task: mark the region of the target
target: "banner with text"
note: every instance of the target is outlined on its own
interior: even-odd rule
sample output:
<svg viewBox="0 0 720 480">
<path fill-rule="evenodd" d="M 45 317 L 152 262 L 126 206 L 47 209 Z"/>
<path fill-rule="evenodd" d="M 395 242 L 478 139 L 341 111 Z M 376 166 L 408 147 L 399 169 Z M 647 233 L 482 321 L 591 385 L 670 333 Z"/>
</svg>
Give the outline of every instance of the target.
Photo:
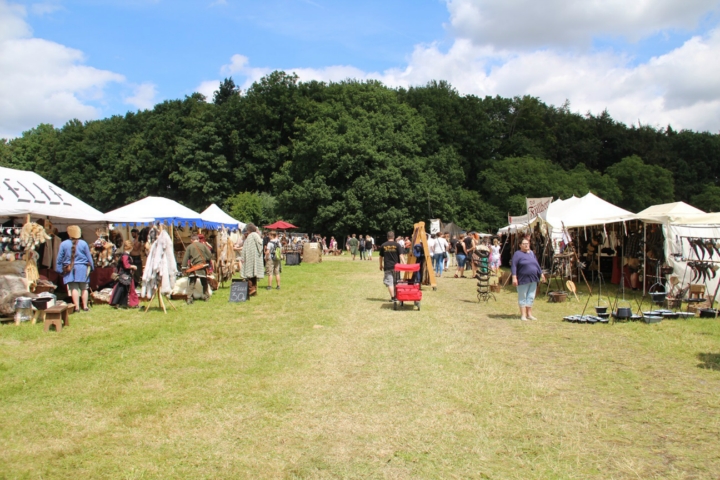
<svg viewBox="0 0 720 480">
<path fill-rule="evenodd" d="M 546 218 L 546 213 L 554 197 L 544 197 L 542 198 L 526 198 L 528 216 L 531 218 L 540 217 L 544 219 Z"/>
</svg>

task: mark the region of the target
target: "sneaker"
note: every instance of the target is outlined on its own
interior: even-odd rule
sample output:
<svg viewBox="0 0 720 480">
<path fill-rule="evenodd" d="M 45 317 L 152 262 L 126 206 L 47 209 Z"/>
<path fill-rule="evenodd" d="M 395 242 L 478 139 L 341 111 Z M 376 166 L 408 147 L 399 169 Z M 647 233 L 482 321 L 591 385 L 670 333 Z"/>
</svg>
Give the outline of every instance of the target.
<svg viewBox="0 0 720 480">
<path fill-rule="evenodd" d="M 528 319 L 526 317 L 522 316 L 520 318 L 521 321 L 527 321 Z"/>
<path fill-rule="evenodd" d="M 537 320 L 537 318 L 531 315 L 527 318 L 530 320 Z"/>
<path fill-rule="evenodd" d="M 186 299 L 186 304 L 189 305 L 193 304 L 193 300 L 194 301 L 192 297 L 190 297 Z"/>
<path fill-rule="evenodd" d="M 280 289 L 280 285 L 277 285 L 276 288 L 276 290 L 279 290 Z"/>
<path fill-rule="evenodd" d="M 268 285 L 266 288 L 266 290 L 271 290 L 272 288 L 272 287 Z"/>
</svg>

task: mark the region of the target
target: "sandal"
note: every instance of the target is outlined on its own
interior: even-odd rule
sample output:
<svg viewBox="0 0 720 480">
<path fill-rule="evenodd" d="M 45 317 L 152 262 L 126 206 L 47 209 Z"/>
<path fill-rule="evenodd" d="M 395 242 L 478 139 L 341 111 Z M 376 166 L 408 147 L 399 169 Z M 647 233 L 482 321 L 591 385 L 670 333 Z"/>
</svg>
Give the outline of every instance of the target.
<svg viewBox="0 0 720 480">
<path fill-rule="evenodd" d="M 455 273 L 454 278 L 459 278 L 457 274 L 456 275 Z"/>
</svg>

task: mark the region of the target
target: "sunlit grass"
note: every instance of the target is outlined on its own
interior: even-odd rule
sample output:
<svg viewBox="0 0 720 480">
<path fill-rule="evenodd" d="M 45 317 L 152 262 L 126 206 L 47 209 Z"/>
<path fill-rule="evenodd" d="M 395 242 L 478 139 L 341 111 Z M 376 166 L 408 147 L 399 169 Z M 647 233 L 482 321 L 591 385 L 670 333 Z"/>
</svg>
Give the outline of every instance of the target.
<svg viewBox="0 0 720 480">
<path fill-rule="evenodd" d="M 561 304 L 536 303 L 537 322 L 519 322 L 512 288 L 497 294 L 497 301 L 477 303 L 474 280 L 439 278 L 437 292 L 425 287 L 421 310 L 393 311 L 377 264 L 333 257 L 320 264 L 284 268 L 282 291 L 262 289 L 248 303 L 227 304 L 228 290 L 220 290 L 209 302 L 175 303 L 179 311 L 115 311 L 104 305 L 71 317 L 72 326 L 59 333 L 44 333 L 40 324 L 0 327 L 0 478 L 695 478 L 715 478 L 720 468 L 720 323 L 703 319 L 665 321 L 659 324 L 576 325 L 560 321 L 565 314 L 580 313 L 587 297 Z"/>
</svg>

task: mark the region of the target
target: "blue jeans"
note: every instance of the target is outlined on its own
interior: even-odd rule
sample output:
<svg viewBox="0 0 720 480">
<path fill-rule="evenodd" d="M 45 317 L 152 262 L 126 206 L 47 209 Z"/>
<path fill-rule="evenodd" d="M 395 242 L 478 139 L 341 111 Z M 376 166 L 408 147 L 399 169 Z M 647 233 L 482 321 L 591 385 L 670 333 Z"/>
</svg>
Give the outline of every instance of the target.
<svg viewBox="0 0 720 480">
<path fill-rule="evenodd" d="M 537 282 L 533 282 L 528 284 L 518 285 L 517 289 L 518 293 L 518 302 L 520 307 L 532 307 L 536 293 L 537 286 Z"/>
<path fill-rule="evenodd" d="M 457 266 L 460 268 L 464 268 L 465 266 L 466 259 L 466 255 L 462 254 L 457 254 L 456 257 L 457 262 Z"/>
<path fill-rule="evenodd" d="M 436 276 L 441 276 L 443 272 L 444 262 L 444 256 L 441 252 L 440 254 L 434 254 L 432 258 L 433 264 L 434 269 Z"/>
</svg>

